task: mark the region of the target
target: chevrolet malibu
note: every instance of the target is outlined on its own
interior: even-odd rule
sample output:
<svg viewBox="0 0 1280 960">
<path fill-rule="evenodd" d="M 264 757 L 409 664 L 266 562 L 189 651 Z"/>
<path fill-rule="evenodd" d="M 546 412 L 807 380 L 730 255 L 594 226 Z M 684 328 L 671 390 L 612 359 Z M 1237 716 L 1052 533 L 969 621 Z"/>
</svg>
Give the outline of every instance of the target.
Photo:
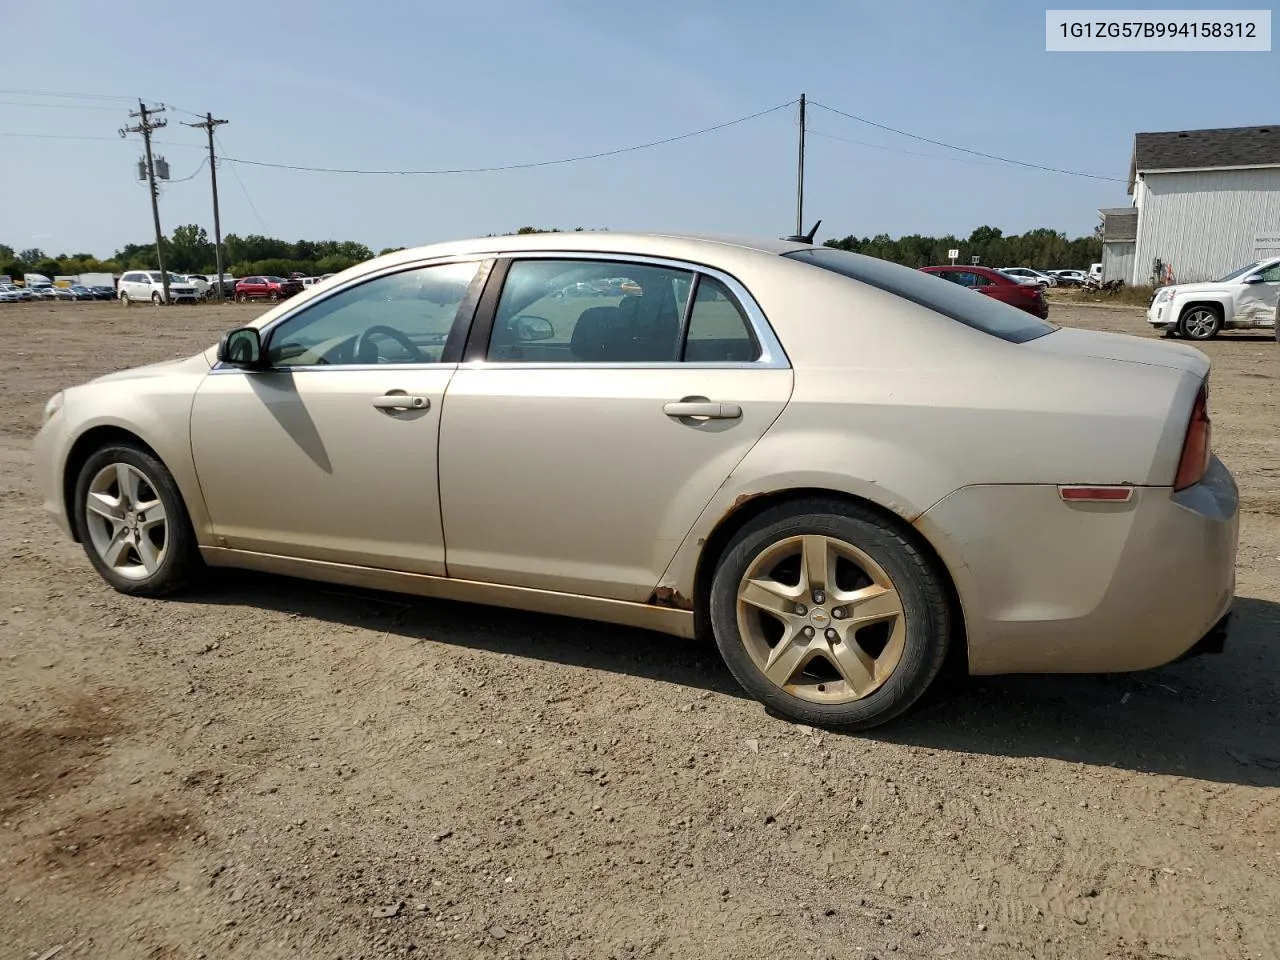
<svg viewBox="0 0 1280 960">
<path fill-rule="evenodd" d="M 1234 589 L 1238 494 L 1229 472 L 1211 453 L 1206 356 L 1188 346 L 1061 328 L 935 276 L 859 255 L 793 241 L 602 233 L 487 238 L 395 252 L 334 275 L 189 358 L 116 373 L 52 396 L 35 447 L 46 510 L 116 591 L 150 597 L 174 591 L 212 565 L 539 611 L 713 639 L 740 685 L 776 712 L 810 724 L 868 728 L 910 707 L 953 652 L 971 673 L 1136 671 L 1221 646 Z M 561 297 L 567 286 L 620 279 L 605 299 Z"/>
</svg>

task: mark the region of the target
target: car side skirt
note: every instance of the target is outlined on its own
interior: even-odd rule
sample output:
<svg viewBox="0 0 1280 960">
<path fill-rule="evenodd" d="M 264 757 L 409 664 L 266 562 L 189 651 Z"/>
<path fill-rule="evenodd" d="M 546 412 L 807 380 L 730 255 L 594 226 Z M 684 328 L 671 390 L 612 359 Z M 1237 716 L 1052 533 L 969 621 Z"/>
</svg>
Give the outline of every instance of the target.
<svg viewBox="0 0 1280 960">
<path fill-rule="evenodd" d="M 554 591 L 411 573 L 226 548 L 200 546 L 200 553 L 209 566 L 236 568 L 351 586 L 586 619 L 651 630 L 684 638 L 694 638 L 694 617 L 691 611 L 648 604 L 585 596 Z"/>
</svg>

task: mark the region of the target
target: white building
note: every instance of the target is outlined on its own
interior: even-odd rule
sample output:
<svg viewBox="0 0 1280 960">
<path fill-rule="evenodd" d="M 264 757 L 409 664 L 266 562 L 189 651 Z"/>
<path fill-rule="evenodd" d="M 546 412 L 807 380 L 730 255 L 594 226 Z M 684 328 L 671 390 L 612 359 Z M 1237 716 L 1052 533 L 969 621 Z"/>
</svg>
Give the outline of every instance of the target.
<svg viewBox="0 0 1280 960">
<path fill-rule="evenodd" d="M 1128 189 L 1133 206 L 1100 210 L 1103 219 L 1104 277 L 1138 285 L 1151 284 L 1158 264 L 1165 272 L 1161 282 L 1190 282 L 1215 279 L 1251 261 L 1280 254 L 1280 125 L 1135 134 Z"/>
</svg>

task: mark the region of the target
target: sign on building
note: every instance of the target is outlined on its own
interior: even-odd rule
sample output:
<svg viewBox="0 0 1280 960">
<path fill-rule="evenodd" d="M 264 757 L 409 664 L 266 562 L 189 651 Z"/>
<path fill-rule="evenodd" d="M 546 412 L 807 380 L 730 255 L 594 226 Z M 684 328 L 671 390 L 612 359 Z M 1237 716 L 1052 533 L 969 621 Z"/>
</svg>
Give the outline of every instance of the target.
<svg viewBox="0 0 1280 960">
<path fill-rule="evenodd" d="M 1276 230 L 1255 234 L 1253 250 L 1255 255 L 1260 257 L 1264 255 L 1271 256 L 1280 250 L 1280 229 Z"/>
</svg>

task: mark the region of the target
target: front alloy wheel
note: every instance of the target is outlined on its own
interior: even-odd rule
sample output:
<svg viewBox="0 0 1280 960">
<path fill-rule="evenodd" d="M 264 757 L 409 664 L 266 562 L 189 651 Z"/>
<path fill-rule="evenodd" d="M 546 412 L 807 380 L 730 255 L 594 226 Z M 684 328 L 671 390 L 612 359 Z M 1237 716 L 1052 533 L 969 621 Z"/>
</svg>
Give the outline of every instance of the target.
<svg viewBox="0 0 1280 960">
<path fill-rule="evenodd" d="M 1219 313 L 1211 307 L 1203 306 L 1189 308 L 1183 313 L 1178 325 L 1178 331 L 1185 338 L 1197 341 L 1209 340 L 1216 336 L 1221 326 L 1221 321 Z"/>
<path fill-rule="evenodd" d="M 92 454 L 81 468 L 76 484 L 74 518 L 77 534 L 94 568 L 113 587 L 122 593 L 159 597 L 184 585 L 201 563 L 193 532 L 178 487 L 167 469 L 148 449 L 124 443 L 107 446 Z"/>
<path fill-rule="evenodd" d="M 105 466 L 90 480 L 85 503 L 87 524 L 92 545 L 106 566 L 126 580 L 141 580 L 153 575 L 159 570 L 165 558 L 169 539 L 168 519 L 163 503 L 148 478 L 137 467 L 119 461 Z"/>
</svg>

